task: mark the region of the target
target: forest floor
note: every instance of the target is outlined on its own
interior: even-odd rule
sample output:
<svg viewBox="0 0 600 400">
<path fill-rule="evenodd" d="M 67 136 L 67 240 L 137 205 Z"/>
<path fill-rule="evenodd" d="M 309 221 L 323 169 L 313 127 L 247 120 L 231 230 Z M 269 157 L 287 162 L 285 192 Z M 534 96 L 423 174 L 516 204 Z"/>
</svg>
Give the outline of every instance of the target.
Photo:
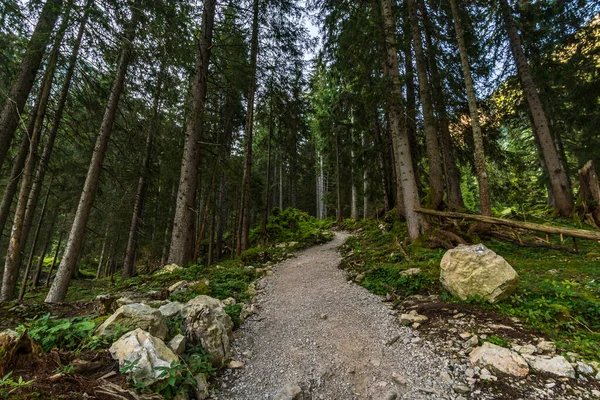
<svg viewBox="0 0 600 400">
<path fill-rule="evenodd" d="M 122 282 L 113 282 L 111 278 L 86 279 L 96 269 L 84 270 L 83 278 L 74 281 L 66 304 L 47 305 L 43 303 L 44 287 L 31 291 L 22 305 L 8 304 L 0 306 L 0 329 L 11 328 L 27 332 L 41 347 L 39 360 L 18 365 L 9 378 L 0 374 L 0 398 L 55 399 L 106 398 L 97 393 L 110 382 L 113 388 L 127 388 L 127 380 L 105 350 L 116 337 L 100 340 L 94 335 L 95 328 L 108 316 L 98 316 L 93 301 L 98 293 L 135 298 L 142 296 L 185 302 L 202 293 L 222 300 L 233 297 L 238 303 L 225 308 L 235 324 L 234 360 L 240 362 L 211 376 L 212 399 L 300 399 L 291 395 L 301 390 L 304 400 L 353 399 L 387 400 L 400 399 L 600 399 L 600 378 L 580 373 L 576 379 L 550 377 L 531 373 L 522 379 L 500 376 L 487 376 L 469 363 L 467 341 L 488 342 L 507 348 L 551 339 L 560 353 L 572 362 L 583 361 L 598 368 L 600 335 L 600 283 L 596 277 L 600 248 L 596 242 L 580 243 L 580 254 L 569 254 L 560 250 L 534 249 L 477 237 L 470 238 L 472 242 L 481 242 L 506 258 L 522 277 L 514 295 L 496 305 L 454 299 L 439 284 L 439 261 L 446 250 L 428 248 L 426 239 L 403 247 L 399 239 L 407 236 L 402 222 L 381 220 L 345 221 L 341 228 L 353 232 L 330 234 L 330 221 L 315 221 L 294 210 L 287 210 L 270 220 L 271 243 L 246 251 L 242 257 L 210 266 L 197 264 L 166 274 L 143 274 Z M 412 310 L 429 319 L 412 328 L 400 324 L 399 316 Z M 165 289 L 180 280 L 193 281 L 205 278 L 209 284 L 198 284 L 181 293 L 170 293 Z M 258 312 L 240 326 L 242 304 L 252 302 Z M 123 398 L 137 398 L 142 395 L 129 392 Z M 409 275 L 402 272 L 417 268 L 421 272 Z M 171 323 L 170 336 L 179 326 Z M 288 397 L 274 397 L 287 391 Z"/>
</svg>

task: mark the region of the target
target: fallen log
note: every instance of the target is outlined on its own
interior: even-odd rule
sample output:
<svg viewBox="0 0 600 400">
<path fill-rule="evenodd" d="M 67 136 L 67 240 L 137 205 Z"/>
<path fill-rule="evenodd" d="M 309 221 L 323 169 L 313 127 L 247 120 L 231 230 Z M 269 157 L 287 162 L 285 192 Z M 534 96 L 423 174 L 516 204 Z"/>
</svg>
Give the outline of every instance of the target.
<svg viewBox="0 0 600 400">
<path fill-rule="evenodd" d="M 467 219 L 489 224 L 503 225 L 522 229 L 542 232 L 550 234 L 557 234 L 577 238 L 600 241 L 600 231 L 590 231 L 579 229 L 551 226 L 534 223 L 509 220 L 499 218 L 452 212 L 438 211 L 420 208 L 415 208 L 415 212 L 427 215 L 459 219 Z"/>
</svg>

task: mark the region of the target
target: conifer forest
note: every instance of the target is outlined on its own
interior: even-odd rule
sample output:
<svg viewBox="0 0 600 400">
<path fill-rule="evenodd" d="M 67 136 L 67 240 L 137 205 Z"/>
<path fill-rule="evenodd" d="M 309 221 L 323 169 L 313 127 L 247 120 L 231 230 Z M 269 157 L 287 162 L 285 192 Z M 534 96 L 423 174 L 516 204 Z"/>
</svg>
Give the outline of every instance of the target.
<svg viewBox="0 0 600 400">
<path fill-rule="evenodd" d="M 30 399 L 258 399 L 583 398 L 600 398 L 600 151 L 600 3 L 592 0 L 30 0 L 0 0 L 0 398 Z M 401 322 L 436 344 L 453 325 L 455 340 L 476 340 L 456 353 L 478 367 L 474 374 L 452 369 L 450 384 L 427 378 L 390 378 L 390 385 L 359 385 L 346 394 L 343 384 L 276 381 L 264 390 L 234 383 L 252 379 L 247 363 L 259 368 L 264 353 L 257 344 L 252 357 L 237 357 L 229 341 L 251 333 L 256 313 L 270 314 L 260 295 L 278 297 L 276 282 L 302 282 L 287 276 L 295 259 L 300 268 L 321 263 L 345 271 L 340 285 L 356 284 L 389 303 Z M 504 261 L 519 279 L 501 285 L 499 300 L 454 289 L 444 269 L 451 254 L 466 245 L 482 245 Z M 521 357 L 530 374 L 521 375 L 473 358 L 492 345 Z M 139 348 L 130 354 L 118 346 L 123 339 L 154 342 L 160 363 L 142 367 Z M 304 298 L 317 281 L 333 290 L 337 284 L 309 268 Z M 475 318 L 471 327 L 450 324 L 452 308 Z M 333 323 L 344 307 L 315 312 L 317 323 Z M 573 373 L 541 367 L 561 357 Z M 227 343 L 203 336 L 213 329 L 229 331 Z M 281 286 L 282 306 L 296 293 Z M 492 334 L 477 330 L 485 321 L 494 321 Z M 313 258 L 310 252 L 320 248 L 332 251 Z M 286 355 L 285 339 L 276 352 Z M 379 386 L 396 390 L 391 398 Z M 403 346 L 403 338 L 385 346 Z"/>
</svg>

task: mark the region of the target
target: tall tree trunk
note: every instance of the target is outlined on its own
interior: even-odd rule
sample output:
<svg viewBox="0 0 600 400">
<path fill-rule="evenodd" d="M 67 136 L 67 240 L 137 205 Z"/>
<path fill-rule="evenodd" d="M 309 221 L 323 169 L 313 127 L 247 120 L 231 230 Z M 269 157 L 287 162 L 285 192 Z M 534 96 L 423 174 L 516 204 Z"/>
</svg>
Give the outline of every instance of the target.
<svg viewBox="0 0 600 400">
<path fill-rule="evenodd" d="M 2 196 L 2 200 L 0 204 L 0 235 L 1 237 L 10 212 L 10 209 L 15 195 L 17 191 L 19 181 L 27 158 L 30 142 L 30 134 L 25 133 L 22 138 L 19 150 L 13 161 L 10 176 L 7 182 Z M 37 114 L 38 105 L 36 104 L 34 107 L 30 116 L 28 127 L 26 132 L 32 132 L 35 119 L 35 114 Z"/>
<path fill-rule="evenodd" d="M 169 251 L 169 242 L 170 244 L 169 235 L 173 228 L 173 204 L 175 203 L 176 199 L 177 192 L 175 184 L 172 185 L 169 204 L 168 218 L 164 233 L 163 239 L 163 243 L 161 255 L 161 266 L 166 265 L 168 261 Z"/>
<path fill-rule="evenodd" d="M 340 156 L 339 132 L 335 132 L 335 141 L 336 163 L 336 194 L 337 198 L 336 221 L 337 223 L 341 223 L 343 221 L 342 210 L 341 184 Z"/>
<path fill-rule="evenodd" d="M 364 133 L 361 138 L 361 141 L 363 154 L 362 159 L 363 163 L 363 219 L 368 219 L 368 210 L 369 206 L 368 199 L 368 188 L 369 190 L 368 179 L 367 166 L 366 157 L 367 143 L 366 136 Z"/>
<path fill-rule="evenodd" d="M 399 173 L 398 184 L 402 189 L 402 197 L 410 240 L 415 240 L 424 230 L 426 226 L 424 221 L 419 214 L 414 211 L 420 204 L 418 188 L 413 169 L 413 165 L 408 135 L 402 102 L 402 89 L 399 74 L 399 67 L 395 32 L 396 32 L 391 0 L 381 0 L 384 25 L 386 49 L 386 75 L 391 83 L 391 91 L 389 99 L 389 115 L 392 134 L 395 163 L 400 167 L 396 169 Z"/>
<path fill-rule="evenodd" d="M 43 7 L 33 33 L 29 41 L 24 55 L 22 59 L 16 79 L 10 90 L 8 97 L 4 103 L 0 112 L 0 167 L 3 165 L 13 138 L 28 97 L 31 90 L 56 21 L 61 10 L 62 0 L 47 0 Z"/>
<path fill-rule="evenodd" d="M 248 92 L 248 103 L 246 115 L 245 130 L 244 159 L 243 175 L 241 191 L 240 212 L 238 234 L 237 253 L 239 254 L 249 248 L 250 212 L 251 180 L 252 158 L 253 125 L 254 117 L 254 105 L 256 86 L 256 71 L 257 59 L 259 48 L 259 0 L 253 0 L 253 15 L 251 45 L 250 62 L 250 80 Z"/>
<path fill-rule="evenodd" d="M 548 171 L 557 213 L 564 218 L 570 216 L 574 207 L 571 183 L 561 163 L 550 132 L 547 119 L 525 56 L 519 34 L 513 18 L 513 12 L 507 0 L 500 0 L 500 5 L 508 35 L 511 50 L 517 69 L 522 89 L 528 103 L 534 126 Z"/>
<path fill-rule="evenodd" d="M 36 288 L 39 284 L 39 279 L 43 266 L 44 259 L 53 236 L 54 223 L 54 219 L 48 232 L 44 243 L 42 249 L 36 268 L 35 272 L 32 278 L 32 286 Z"/>
<path fill-rule="evenodd" d="M 444 184 L 444 180 L 437 133 L 436 119 L 434 114 L 432 98 L 427 69 L 417 14 L 416 6 L 414 0 L 407 0 L 412 40 L 414 47 L 419 85 L 419 92 L 421 100 L 423 114 L 429 173 L 429 205 L 434 209 L 438 209 L 443 206 Z"/>
<path fill-rule="evenodd" d="M 34 236 L 31 248 L 30 254 L 22 280 L 22 282 L 18 298 L 18 301 L 21 302 L 25 294 L 27 281 L 30 273 L 34 255 L 42 225 L 43 223 L 46 211 L 46 208 L 50 194 L 50 187 L 49 187 L 44 201 L 39 220 Z M 50 232 L 53 228 L 53 221 L 50 227 Z"/>
<path fill-rule="evenodd" d="M 359 163 L 356 162 L 354 147 L 354 135 L 352 131 L 350 135 L 351 141 L 351 218 L 357 221 L 358 217 L 358 189 L 356 183 L 356 170 L 355 166 Z"/>
<path fill-rule="evenodd" d="M 106 228 L 104 237 L 102 241 L 102 245 L 99 259 L 97 271 L 96 275 L 96 279 L 100 279 L 102 276 L 102 266 L 104 259 L 106 251 L 106 247 L 108 239 L 108 235 L 110 226 L 110 217 L 107 224 L 106 223 Z"/>
<path fill-rule="evenodd" d="M 271 207 L 270 200 L 271 174 L 271 145 L 273 133 L 273 120 L 272 99 L 270 99 L 269 121 L 268 144 L 267 170 L 266 183 L 265 208 L 263 213 L 262 230 L 263 234 L 266 235 L 267 233 L 266 228 Z"/>
<path fill-rule="evenodd" d="M 0 301 L 8 301 L 13 298 L 17 279 L 21 263 L 22 252 L 25 248 L 28 232 L 24 232 L 24 221 L 29 197 L 31 190 L 38 153 L 37 149 L 41 135 L 45 112 L 51 92 L 51 88 L 62 39 L 62 35 L 58 34 L 56 38 L 52 52 L 43 79 L 33 117 L 33 129 L 25 133 L 29 138 L 29 147 L 28 154 L 22 174 L 19 193 L 5 263 Z M 68 15 L 65 15 L 60 31 L 64 32 L 68 21 Z"/>
<path fill-rule="evenodd" d="M 53 260 L 51 264 L 45 284 L 47 288 L 49 286 L 52 274 L 53 271 L 57 261 L 62 241 L 63 235 L 64 234 L 61 230 L 59 237 Z"/>
<path fill-rule="evenodd" d="M 393 201 L 393 196 L 391 188 L 390 176 L 389 172 L 390 170 L 388 152 L 388 146 L 384 142 L 382 138 L 380 121 L 378 117 L 376 117 L 374 123 L 375 143 L 380 150 L 379 153 L 379 161 L 382 178 L 382 183 L 384 195 L 384 208 L 386 213 L 391 210 Z M 376 5 L 378 0 L 374 0 Z"/>
<path fill-rule="evenodd" d="M 434 101 L 433 104 L 438 117 L 438 124 L 440 141 L 442 152 L 446 182 L 448 208 L 451 210 L 460 210 L 465 208 L 462 196 L 460 184 L 460 175 L 456 163 L 449 126 L 449 120 L 446 107 L 445 94 L 442 85 L 442 81 L 437 62 L 437 55 L 438 49 L 434 44 L 431 36 L 434 31 L 427 10 L 424 0 L 419 0 L 424 26 L 424 30 L 427 47 L 427 59 L 430 71 L 432 91 Z"/>
<path fill-rule="evenodd" d="M 127 69 L 132 53 L 132 45 L 135 35 L 139 16 L 138 11 L 134 9 L 131 20 L 127 29 L 115 78 L 92 156 L 84 185 L 64 253 L 57 271 L 56 277 L 46 297 L 45 302 L 50 303 L 62 302 L 66 295 L 70 281 L 79 258 L 88 220 L 90 215 L 95 195 L 98 187 L 101 170 L 117 110 L 120 97 L 123 91 Z"/>
<path fill-rule="evenodd" d="M 26 245 L 35 212 L 44 181 L 45 175 L 48 169 L 49 163 L 53 148 L 68 96 L 71 83 L 77 60 L 81 42 L 92 6 L 94 0 L 87 0 L 84 13 L 79 26 L 78 31 L 69 60 L 63 83 L 49 132 L 48 132 L 45 145 L 37 168 L 30 195 L 28 201 L 23 224 L 23 238 L 24 242 L 22 248 Z"/>
<path fill-rule="evenodd" d="M 419 187 L 421 179 L 418 162 L 419 156 L 417 134 L 417 109 L 415 76 L 413 62 L 412 44 L 410 32 L 410 22 L 407 14 L 405 17 L 404 29 L 405 39 L 405 44 L 404 55 L 406 91 L 406 123 L 413 165 L 413 170 L 415 174 L 415 179 Z"/>
<path fill-rule="evenodd" d="M 192 104 L 187 123 L 184 148 L 179 182 L 168 262 L 176 264 L 183 265 L 192 260 L 193 256 L 193 244 L 195 199 L 198 179 L 198 168 L 200 160 L 201 141 L 203 134 L 203 126 L 205 103 L 208 84 L 208 70 L 212 45 L 213 29 L 215 16 L 216 0 L 205 0 L 202 20 L 201 33 L 195 65 L 194 79 L 192 85 Z"/>
<path fill-rule="evenodd" d="M 280 161 L 279 170 L 279 207 L 282 211 L 283 209 L 283 195 L 284 191 L 283 186 L 283 161 Z"/>
<path fill-rule="evenodd" d="M 492 212 L 487 171 L 485 160 L 485 153 L 476 100 L 476 95 L 470 69 L 462 25 L 456 0 L 450 0 L 451 9 L 454 21 L 454 26 L 460 53 L 461 63 L 465 82 L 472 127 L 475 151 L 474 156 L 479 189 L 481 215 L 491 216 Z"/>
<path fill-rule="evenodd" d="M 135 197 L 132 217 L 124 259 L 122 279 L 126 279 L 132 277 L 135 273 L 135 265 L 134 265 L 137 242 L 137 237 L 139 226 L 141 220 L 146 192 L 146 183 L 149 172 L 154 131 L 158 129 L 158 116 L 161 87 L 161 80 L 162 68 L 161 66 L 157 79 L 157 84 L 155 90 L 153 105 L 152 123 L 147 132 L 146 138 L 145 149 L 141 169 L 141 173 L 139 178 Z"/>
</svg>

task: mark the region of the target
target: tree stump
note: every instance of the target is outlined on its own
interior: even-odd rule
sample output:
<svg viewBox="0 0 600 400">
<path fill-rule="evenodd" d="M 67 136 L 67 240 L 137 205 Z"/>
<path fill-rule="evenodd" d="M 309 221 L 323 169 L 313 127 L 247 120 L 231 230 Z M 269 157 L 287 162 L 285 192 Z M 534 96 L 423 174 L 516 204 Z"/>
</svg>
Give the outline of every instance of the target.
<svg viewBox="0 0 600 400">
<path fill-rule="evenodd" d="M 600 227 L 600 187 L 597 175 L 592 161 L 590 160 L 578 171 L 580 184 L 580 192 L 582 203 L 583 213 L 590 216 L 593 223 L 598 227 Z"/>
</svg>

